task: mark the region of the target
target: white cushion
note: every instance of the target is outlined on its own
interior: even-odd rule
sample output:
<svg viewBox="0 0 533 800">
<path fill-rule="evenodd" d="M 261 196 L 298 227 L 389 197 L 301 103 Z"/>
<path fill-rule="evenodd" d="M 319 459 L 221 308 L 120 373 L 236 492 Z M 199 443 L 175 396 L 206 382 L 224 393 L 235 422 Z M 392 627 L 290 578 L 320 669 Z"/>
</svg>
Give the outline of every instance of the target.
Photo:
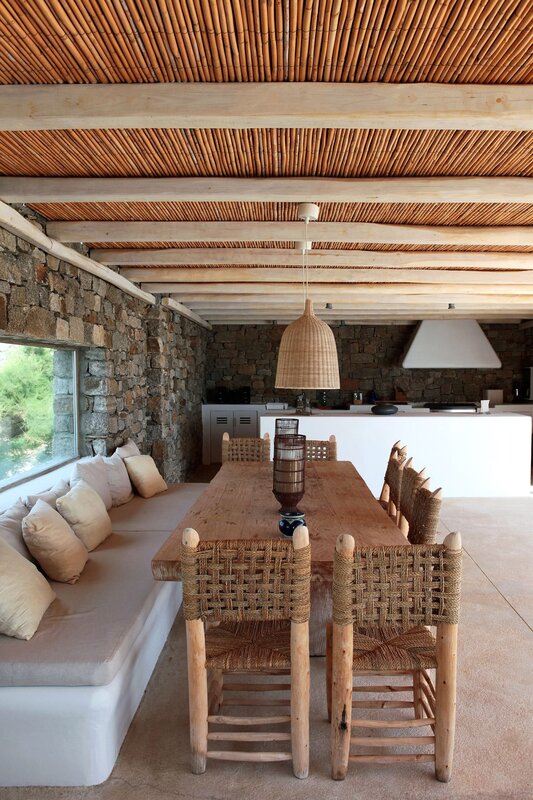
<svg viewBox="0 0 533 800">
<path fill-rule="evenodd" d="M 136 444 L 132 439 L 128 439 L 125 444 L 115 450 L 116 454 L 120 456 L 123 459 L 134 456 L 141 455 L 140 451 Z"/>
<path fill-rule="evenodd" d="M 38 500 L 33 509 L 23 521 L 23 534 L 24 540 L 30 552 L 35 558 L 46 574 L 53 580 L 68 583 L 76 583 L 88 559 L 88 553 L 86 548 L 67 523 L 59 513 L 42 500 Z"/>
<path fill-rule="evenodd" d="M 68 482 L 62 479 L 55 484 L 55 485 L 45 492 L 37 493 L 33 495 L 28 495 L 21 498 L 24 504 L 28 510 L 31 510 L 36 503 L 39 498 L 54 508 L 56 507 L 56 502 L 57 498 L 62 496 L 68 492 L 70 487 Z"/>
<path fill-rule="evenodd" d="M 102 499 L 85 481 L 79 481 L 67 494 L 58 499 L 56 509 L 68 523 L 76 535 L 83 543 L 88 551 L 92 551 L 110 535 L 112 528 L 110 519 Z"/>
<path fill-rule="evenodd" d="M 6 542 L 18 552 L 26 558 L 32 560 L 22 537 L 22 520 L 28 513 L 28 509 L 24 504 L 20 498 L 11 506 L 6 509 L 0 516 L 0 539 Z"/>
<path fill-rule="evenodd" d="M 84 480 L 88 484 L 99 494 L 105 505 L 106 509 L 110 509 L 112 505 L 111 493 L 107 478 L 107 473 L 105 463 L 103 457 L 99 455 L 94 457 L 80 459 L 79 461 L 74 464 L 71 475 L 71 486 L 75 486 L 80 480 Z"/>
<path fill-rule="evenodd" d="M 55 598 L 55 594 L 46 580 L 36 567 L 12 548 L 5 541 L 0 540 L 0 633 L 21 639 L 28 640 L 34 635 L 47 608 Z"/>
<path fill-rule="evenodd" d="M 139 455 L 126 458 L 125 462 L 129 477 L 138 493 L 144 498 L 149 498 L 163 491 L 167 491 L 167 485 L 160 474 L 152 457 L 147 455 Z"/>
<path fill-rule="evenodd" d="M 130 501 L 133 497 L 132 488 L 128 473 L 123 460 L 116 452 L 110 457 L 104 457 L 104 461 L 106 468 L 106 473 L 111 494 L 112 500 L 112 506 L 115 507 L 122 505 Z"/>
</svg>

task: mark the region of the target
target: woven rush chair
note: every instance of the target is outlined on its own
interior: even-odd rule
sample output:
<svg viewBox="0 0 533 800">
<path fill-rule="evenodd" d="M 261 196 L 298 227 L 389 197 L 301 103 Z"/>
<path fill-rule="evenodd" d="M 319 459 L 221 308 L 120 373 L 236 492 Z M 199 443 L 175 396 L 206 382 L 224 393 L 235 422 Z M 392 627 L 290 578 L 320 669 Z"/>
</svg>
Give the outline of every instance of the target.
<svg viewBox="0 0 533 800">
<path fill-rule="evenodd" d="M 439 488 L 432 492 L 427 486 L 421 486 L 418 490 L 414 500 L 408 532 L 408 541 L 414 545 L 430 545 L 435 543 L 436 539 L 440 516 L 442 501 L 442 490 Z"/>
<path fill-rule="evenodd" d="M 404 465 L 401 482 L 400 501 L 400 511 L 399 526 L 401 531 L 407 537 L 410 524 L 412 521 L 414 503 L 417 492 L 425 483 L 429 482 L 429 478 L 426 476 L 425 469 L 418 471 L 412 466 L 413 459 L 411 457 Z"/>
<path fill-rule="evenodd" d="M 306 439 L 306 461 L 312 461 L 320 460 L 337 461 L 337 445 L 335 435 L 331 435 L 328 440 L 314 440 Z"/>
<path fill-rule="evenodd" d="M 301 525 L 295 532 L 293 542 L 277 539 L 268 540 L 200 541 L 196 531 L 187 528 L 183 534 L 182 552 L 183 606 L 186 623 L 192 772 L 199 774 L 206 770 L 206 758 L 239 761 L 273 761 L 292 760 L 294 776 L 307 778 L 309 766 L 309 686 L 310 545 L 307 527 Z M 235 716 L 232 709 L 255 705 L 262 716 Z M 232 673 L 244 675 L 240 683 L 226 682 L 225 677 Z M 264 675 L 291 677 L 282 684 L 276 678 L 264 683 Z M 208 749 L 220 742 L 226 742 L 227 749 Z M 276 749 L 254 750 L 271 742 Z M 265 699 L 267 692 L 276 692 L 275 699 Z M 251 693 L 254 688 L 261 697 L 254 700 Z"/>
<path fill-rule="evenodd" d="M 328 701 L 331 711 L 332 777 L 339 780 L 345 779 L 349 762 L 396 763 L 415 761 L 434 761 L 436 778 L 446 783 L 451 778 L 455 728 L 456 662 L 462 552 L 460 533 L 449 533 L 443 545 L 355 548 L 354 539 L 348 535 L 339 536 L 336 544 L 333 581 L 333 624 L 327 650 Z M 437 671 L 434 682 L 427 670 Z M 406 745 L 415 752 L 400 752 Z M 436 626 L 436 635 L 425 626 Z M 372 752 L 353 752 L 364 747 Z M 363 729 L 353 736 L 353 728 Z M 415 736 L 417 730 L 430 729 Z"/>
<path fill-rule="evenodd" d="M 263 438 L 254 438 L 238 437 L 230 438 L 229 434 L 225 432 L 222 438 L 222 463 L 231 462 L 257 462 L 270 461 L 270 441 L 269 434 L 266 432 Z"/>
<path fill-rule="evenodd" d="M 387 474 L 388 467 L 391 460 L 395 457 L 403 465 L 407 458 L 407 447 L 402 445 L 400 440 L 399 440 L 393 444 L 389 456 L 389 460 L 387 464 L 387 469 L 385 473 L 383 486 L 380 494 L 379 501 L 384 509 L 389 513 L 390 487 L 388 480 L 391 476 Z"/>
<path fill-rule="evenodd" d="M 387 465 L 384 481 L 388 489 L 388 501 L 379 501 L 383 507 L 398 526 L 400 525 L 401 511 L 401 497 L 403 472 L 405 459 L 403 458 L 401 453 L 396 452 L 392 452 Z"/>
</svg>

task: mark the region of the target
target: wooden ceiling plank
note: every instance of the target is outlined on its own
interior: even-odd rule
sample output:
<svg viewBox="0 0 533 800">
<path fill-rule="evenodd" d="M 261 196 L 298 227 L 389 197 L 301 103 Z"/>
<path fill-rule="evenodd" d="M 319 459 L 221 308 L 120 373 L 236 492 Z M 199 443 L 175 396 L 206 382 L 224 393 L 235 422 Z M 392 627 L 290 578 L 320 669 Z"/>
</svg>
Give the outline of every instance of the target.
<svg viewBox="0 0 533 800">
<path fill-rule="evenodd" d="M 0 87 L 0 130 L 14 131 L 33 130 L 165 128 L 212 129 L 285 128 L 453 130 L 533 130 L 533 85 L 476 85 L 416 83 L 397 84 L 383 83 L 180 83 L 68 85 L 9 85 Z"/>
<path fill-rule="evenodd" d="M 308 279 L 310 284 L 319 283 L 352 284 L 363 283 L 445 283 L 493 285 L 511 284 L 516 285 L 533 285 L 533 253 L 531 259 L 531 270 L 513 271 L 478 270 L 414 269 L 364 269 L 330 269 L 314 268 L 309 271 Z M 231 284 L 236 282 L 242 284 L 270 282 L 302 284 L 302 268 L 232 268 L 145 268 L 121 269 L 120 273 L 130 280 L 145 283 L 183 283 L 208 284 L 213 282 Z"/>
<path fill-rule="evenodd" d="M 366 178 L 194 178 L 144 178 L 22 177 L 2 176 L 0 180 L 0 198 L 9 203 L 137 202 L 277 202 L 281 198 L 286 202 L 306 202 L 312 200 L 320 202 L 379 203 L 533 203 L 533 178 L 510 177 Z"/>
</svg>

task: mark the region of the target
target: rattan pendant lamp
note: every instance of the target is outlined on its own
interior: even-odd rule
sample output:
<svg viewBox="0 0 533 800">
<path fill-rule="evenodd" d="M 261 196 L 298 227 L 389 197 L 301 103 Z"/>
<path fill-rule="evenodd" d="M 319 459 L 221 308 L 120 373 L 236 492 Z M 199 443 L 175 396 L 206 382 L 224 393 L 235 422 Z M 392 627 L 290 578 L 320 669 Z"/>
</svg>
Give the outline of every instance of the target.
<svg viewBox="0 0 533 800">
<path fill-rule="evenodd" d="M 302 202 L 298 209 L 298 215 L 305 223 L 305 236 L 302 244 L 303 264 L 304 313 L 284 330 L 280 344 L 275 384 L 275 388 L 308 389 L 340 389 L 340 381 L 336 343 L 332 330 L 326 323 L 315 316 L 312 301 L 308 296 L 308 282 L 306 253 L 308 248 L 307 233 L 308 222 L 318 220 L 319 207 L 314 204 Z"/>
</svg>

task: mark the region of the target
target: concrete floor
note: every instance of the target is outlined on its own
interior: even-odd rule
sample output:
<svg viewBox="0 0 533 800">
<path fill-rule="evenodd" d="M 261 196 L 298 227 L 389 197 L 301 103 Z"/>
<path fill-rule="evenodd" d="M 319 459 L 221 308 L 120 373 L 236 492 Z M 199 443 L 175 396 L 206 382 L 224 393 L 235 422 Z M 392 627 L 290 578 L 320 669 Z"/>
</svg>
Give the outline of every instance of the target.
<svg viewBox="0 0 533 800">
<path fill-rule="evenodd" d="M 472 800 L 479 797 L 495 800 L 531 800 L 533 796 L 533 599 L 531 576 L 533 572 L 533 497 L 517 499 L 449 500 L 444 503 L 441 530 L 461 530 L 465 549 L 458 683 L 458 712 L 454 771 L 450 785 L 436 782 L 431 764 L 352 767 L 345 782 L 332 782 L 329 777 L 329 728 L 325 718 L 324 659 L 312 658 L 311 778 L 303 782 L 293 778 L 289 763 L 263 765 L 210 762 L 204 776 L 191 775 L 189 766 L 184 627 L 180 614 L 164 649 L 109 781 L 91 788 L 66 788 L 0 789 L 0 800 L 193 800 L 264 800 L 322 798 L 334 800 L 375 798 L 381 800 Z"/>
</svg>

